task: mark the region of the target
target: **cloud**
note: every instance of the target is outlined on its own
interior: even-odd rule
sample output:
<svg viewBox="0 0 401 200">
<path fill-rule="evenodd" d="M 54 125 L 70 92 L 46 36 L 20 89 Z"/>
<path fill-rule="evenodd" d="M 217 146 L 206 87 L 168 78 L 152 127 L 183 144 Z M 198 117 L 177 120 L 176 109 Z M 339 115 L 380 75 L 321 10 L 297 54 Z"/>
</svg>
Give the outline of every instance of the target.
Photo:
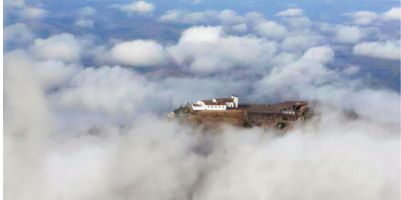
<svg viewBox="0 0 401 200">
<path fill-rule="evenodd" d="M 374 184 L 369 184 L 369 180 L 375 179 L 383 184 L 387 181 L 382 182 L 384 177 L 392 176 L 386 172 L 386 166 L 379 162 L 368 162 L 372 159 L 379 158 L 381 154 L 386 152 L 394 156 L 390 159 L 381 160 L 381 162 L 396 164 L 396 155 L 390 153 L 392 148 L 396 149 L 398 141 L 391 144 L 384 142 L 388 148 L 380 148 L 379 153 L 367 147 L 377 142 L 372 138 L 352 134 L 357 128 L 351 130 L 344 130 L 345 134 L 338 138 L 338 129 L 332 131 L 328 130 L 324 131 L 332 133 L 323 137 L 308 136 L 296 134 L 270 140 L 264 138 L 258 134 L 246 137 L 232 130 L 233 135 L 227 134 L 221 135 L 221 146 L 208 158 L 212 160 L 212 169 L 203 180 L 200 189 L 196 194 L 197 199 L 214 199 L 218 198 L 239 199 L 308 199 L 316 197 L 324 199 L 329 194 L 341 198 L 355 198 L 359 199 L 380 197 L 382 193 Z M 373 172 L 373 177 L 364 177 L 372 169 L 381 169 Z M 397 196 L 397 189 L 390 187 L 393 191 L 387 194 Z M 342 143 L 345 149 L 341 149 L 337 144 Z M 369 167 L 361 167 L 367 162 Z M 397 180 L 389 178 L 390 183 Z M 287 184 L 293 181 L 297 184 Z M 220 190 L 223 186 L 226 190 Z M 310 131 L 312 136 L 314 131 Z M 348 169 L 353 169 L 351 173 Z M 347 192 L 352 188 L 352 192 Z M 355 146 L 351 143 L 355 142 Z M 328 155 L 332 155 L 329 159 Z"/>
<path fill-rule="evenodd" d="M 202 0 L 181 0 L 179 1 L 187 2 L 193 4 L 198 4 L 204 1 Z"/>
<path fill-rule="evenodd" d="M 238 13 L 232 10 L 227 10 L 227 9 L 218 13 L 217 17 L 222 23 L 227 24 L 239 24 L 244 22 L 244 18 L 241 16 L 237 14 Z"/>
<path fill-rule="evenodd" d="M 110 54 L 112 62 L 119 64 L 125 65 L 142 67 L 153 66 L 158 66 L 164 63 L 166 59 L 165 51 L 163 46 L 153 40 L 135 40 L 131 41 L 122 42 L 117 44 L 110 50 Z"/>
<path fill-rule="evenodd" d="M 309 199 L 317 196 L 323 198 L 330 195 L 346 199 L 376 199 L 384 196 L 391 199 L 399 197 L 399 135 L 396 127 L 381 124 L 363 119 L 350 120 L 335 108 L 322 108 L 320 117 L 303 126 L 297 127 L 278 137 L 273 130 L 259 128 L 245 129 L 226 127 L 222 129 L 220 134 L 210 134 L 188 127 L 152 116 L 148 117 L 142 113 L 138 119 L 129 118 L 130 122 L 124 126 L 115 125 L 111 122 L 101 124 L 77 115 L 89 128 L 81 127 L 76 124 L 65 129 L 58 128 L 52 137 L 46 137 L 47 144 L 38 143 L 34 140 L 26 140 L 27 133 L 23 138 L 26 142 L 10 150 L 10 146 L 6 146 L 5 157 L 5 197 L 12 198 L 36 195 L 44 199 L 64 198 L 69 199 L 94 198 L 143 198 L 150 197 L 156 199 L 209 199 L 220 198 L 239 199 L 270 198 L 279 199 L 294 198 Z M 102 67 L 98 68 L 86 68 L 79 74 L 60 92 L 76 101 L 70 108 L 93 108 L 94 112 L 104 109 L 116 113 L 132 111 L 127 104 L 132 106 L 134 110 L 148 105 L 147 93 L 142 90 L 154 91 L 130 70 L 118 67 Z M 44 130 L 33 127 L 48 127 L 49 123 L 42 118 L 36 119 L 37 114 L 47 110 L 42 104 L 28 104 L 35 105 L 34 116 L 23 123 L 26 132 L 42 134 Z M 33 86 L 19 71 L 6 72 L 7 87 L 18 89 L 12 91 L 24 91 L 15 86 L 21 85 Z M 7 111 L 27 107 L 25 102 L 21 102 L 12 107 L 6 104 Z M 40 151 L 30 147 L 34 144 L 42 146 L 46 151 Z M 9 145 L 16 140 L 6 137 L 5 142 Z M 12 99 L 19 99 L 22 94 L 15 92 Z M 13 120 L 7 112 L 6 120 Z M 313 191 L 308 193 L 297 190 L 300 186 L 303 191 Z M 16 70 L 10 66 L 7 62 L 7 69 Z M 216 189 L 224 186 L 227 190 Z M 22 61 L 19 56 L 15 61 Z M 6 136 L 10 134 L 6 128 Z M 45 97 L 39 92 L 39 97 Z"/>
<path fill-rule="evenodd" d="M 29 51 L 17 50 L 5 53 L 6 58 L 12 63 L 18 60 L 23 60 L 24 65 L 29 66 L 30 74 L 35 80 L 37 86 L 39 86 L 42 92 L 46 92 L 64 85 L 72 76 L 80 70 L 80 65 L 74 63 L 72 64 L 67 64 L 62 61 L 58 60 L 37 60 L 29 54 Z"/>
<path fill-rule="evenodd" d="M 34 40 L 29 31 L 30 23 L 5 26 L 5 41 L 15 41 L 14 34 L 26 40 L 26 45 L 14 47 L 27 50 L 5 50 L 4 61 L 4 173 L 5 199 L 187 199 L 324 199 L 328 196 L 338 199 L 399 199 L 400 195 L 400 95 L 399 91 L 388 89 L 380 83 L 373 86 L 366 84 L 364 64 L 356 63 L 358 67 L 342 56 L 350 49 L 339 42 L 360 42 L 353 48 L 372 57 L 383 57 L 399 60 L 399 35 L 393 35 L 393 26 L 377 26 L 366 42 L 362 42 L 352 25 L 327 24 L 326 30 L 315 28 L 321 24 L 304 17 L 285 17 L 274 23 L 286 29 L 286 35 L 273 37 L 255 32 L 257 26 L 267 21 L 263 14 L 253 12 L 244 15 L 228 10 L 192 12 L 178 11 L 169 18 L 183 22 L 214 24 L 214 26 L 194 26 L 183 31 L 176 42 L 162 43 L 152 39 L 124 41 L 110 39 L 109 43 L 103 43 L 100 36 L 77 36 L 65 33 Z M 306 100 L 312 104 L 316 115 L 304 123 L 297 123 L 285 133 L 267 128 L 252 127 L 248 129 L 226 126 L 211 130 L 190 126 L 165 119 L 163 115 L 180 105 L 205 98 L 229 96 L 234 93 L 239 94 L 241 102 L 271 103 L 286 100 Z M 336 28 L 343 29 L 336 40 L 332 36 Z M 79 15 L 78 19 L 93 20 L 95 16 Z M 143 67 L 158 66 L 150 69 L 130 68 L 125 66 Z M 388 20 L 380 17 L 372 24 Z M 380 33 L 388 31 L 389 38 Z M 363 31 L 373 29 L 355 27 Z M 96 56 L 104 58 L 96 61 Z"/>
<path fill-rule="evenodd" d="M 172 22 L 176 23 L 195 24 L 206 23 L 210 23 L 216 20 L 218 13 L 217 11 L 210 10 L 195 12 L 190 12 L 188 13 L 183 11 L 177 10 L 169 10 L 163 15 L 159 18 L 162 22 L 168 22 L 172 23 Z"/>
<path fill-rule="evenodd" d="M 353 18 L 353 23 L 359 25 L 368 25 L 385 21 L 395 21 L 400 20 L 400 8 L 398 7 L 394 7 L 385 12 L 381 13 L 377 13 L 370 11 L 359 11 L 347 14 Z"/>
<path fill-rule="evenodd" d="M 356 44 L 353 48 L 353 53 L 357 55 L 359 55 L 378 58 L 394 60 L 400 60 L 400 48 L 399 41 L 386 41 L 382 42 L 364 42 Z"/>
<path fill-rule="evenodd" d="M 343 73 L 346 75 L 353 75 L 357 74 L 360 70 L 360 67 L 359 66 L 351 65 L 347 67 L 343 70 Z"/>
<path fill-rule="evenodd" d="M 334 56 L 334 51 L 328 46 L 319 46 L 317 47 L 309 48 L 303 55 L 302 57 L 284 66 L 277 66 L 272 69 L 270 73 L 265 76 L 258 84 L 256 94 L 273 94 L 276 96 L 284 95 L 284 98 L 290 98 L 285 95 L 296 96 L 301 91 L 301 87 L 305 89 L 309 87 L 322 84 L 333 78 L 333 73 L 325 65 L 333 60 Z"/>
<path fill-rule="evenodd" d="M 6 43 L 15 43 L 22 44 L 31 42 L 35 38 L 35 34 L 23 23 L 18 23 L 10 25 L 4 27 L 4 38 L 3 38 Z"/>
<path fill-rule="evenodd" d="M 244 36 L 242 37 L 226 35 L 221 27 L 199 26 L 188 28 L 183 32 L 177 44 L 168 48 L 168 50 L 172 57 L 177 63 L 186 67 L 192 72 L 201 73 L 210 73 L 228 70 L 230 68 L 242 66 L 254 67 L 263 65 L 265 59 L 260 59 L 263 57 L 267 59 L 276 53 L 276 44 L 262 39 L 249 36 Z"/>
<path fill-rule="evenodd" d="M 353 21 L 354 24 L 361 25 L 368 25 L 374 22 L 379 16 L 375 12 L 367 11 L 358 11 L 351 14 L 351 15 L 354 20 Z"/>
<path fill-rule="evenodd" d="M 223 34 L 223 30 L 222 27 L 202 26 L 196 26 L 188 29 L 184 31 L 181 35 L 180 42 L 191 42 L 195 43 L 210 42 L 216 42 L 220 39 Z"/>
<path fill-rule="evenodd" d="M 26 5 L 24 0 L 5 0 L 4 3 L 4 7 L 15 8 L 22 8 L 26 6 L 24 5 Z"/>
<path fill-rule="evenodd" d="M 132 13 L 145 14 L 152 12 L 155 8 L 154 4 L 146 2 L 147 1 L 135 1 L 129 4 L 123 5 L 119 5 L 116 7 L 123 11 L 128 13 Z"/>
<path fill-rule="evenodd" d="M 99 199 L 103 198 L 118 199 L 152 198 L 157 199 L 211 199 L 218 198 L 241 199 L 267 198 L 280 199 L 294 198 L 305 199 L 330 195 L 345 199 L 395 199 L 399 197 L 399 93 L 385 90 L 359 89 L 351 82 L 341 79 L 340 72 L 329 69 L 326 65 L 334 60 L 334 50 L 329 46 L 318 46 L 307 49 L 295 62 L 282 66 L 276 66 L 259 82 L 253 79 L 246 81 L 237 78 L 186 76 L 159 78 L 142 75 L 130 69 L 117 66 L 80 67 L 70 75 L 61 61 L 36 61 L 21 51 L 7 53 L 5 57 L 5 153 L 5 197 L 12 199 L 36 196 L 42 199 Z M 214 96 L 239 91 L 251 96 L 251 100 L 268 96 L 307 99 L 320 99 L 324 104 L 316 117 L 281 134 L 273 130 L 259 128 L 245 129 L 222 127 L 217 134 L 190 127 L 158 117 L 156 113 L 172 104 L 178 104 L 208 95 Z M 230 48 L 248 46 L 235 44 L 232 40 L 246 44 L 249 40 L 259 45 L 267 41 L 249 36 L 239 37 L 225 34 L 221 27 L 193 27 L 183 32 L 181 38 L 184 43 L 193 43 L 197 46 L 215 44 L 227 54 Z M 48 93 L 43 92 L 42 80 L 49 80 L 59 88 Z M 360 117 L 352 119 L 342 112 L 344 108 L 356 111 Z M 247 82 L 262 84 L 248 92 L 243 84 Z M 240 58 L 247 57 L 247 51 L 242 51 Z M 54 79 L 65 79 L 57 83 Z M 224 72 L 236 71 L 229 68 Z M 326 104 L 335 104 L 338 108 Z"/>
<path fill-rule="evenodd" d="M 80 19 L 74 22 L 75 27 L 76 26 L 84 28 L 93 28 L 94 24 L 92 20 Z"/>
<path fill-rule="evenodd" d="M 121 116 L 128 115 L 128 116 L 133 115 L 141 108 L 136 106 L 139 103 L 144 103 L 146 96 L 150 95 L 151 89 L 148 89 L 142 77 L 129 70 L 117 66 L 113 67 L 104 66 L 97 69 L 93 68 L 86 68 L 77 73 L 63 91 L 57 94 L 54 94 L 52 98 L 62 107 L 70 109 L 83 109 L 89 111 Z M 109 98 L 102 98 L 106 95 Z"/>
<path fill-rule="evenodd" d="M 263 36 L 270 37 L 276 39 L 278 39 L 285 38 L 287 34 L 287 28 L 275 22 L 271 21 L 264 21 L 266 22 L 261 22 L 256 25 L 255 30 L 258 34 Z"/>
<path fill-rule="evenodd" d="M 300 33 L 286 37 L 281 43 L 280 46 L 287 51 L 299 52 L 314 46 L 316 46 L 322 43 L 323 39 L 321 36 L 313 33 L 308 32 L 306 33 Z"/>
<path fill-rule="evenodd" d="M 334 40 L 335 40 L 341 43 L 355 43 L 361 40 L 362 39 L 364 34 L 363 33 L 359 28 L 355 26 L 338 25 L 335 27 L 335 31 Z"/>
<path fill-rule="evenodd" d="M 41 8 L 33 7 L 25 7 L 21 12 L 21 17 L 27 19 L 38 19 L 43 18 L 47 15 L 47 11 Z"/>
<path fill-rule="evenodd" d="M 252 11 L 254 12 L 249 12 L 244 15 L 246 16 L 244 16 L 246 20 L 250 22 L 252 24 L 256 24 L 258 23 L 266 20 L 264 14 L 258 12 Z"/>
<path fill-rule="evenodd" d="M 49 90 L 61 87 L 68 82 L 71 78 L 73 76 L 80 70 L 80 66 L 76 64 L 67 64 L 63 62 L 58 60 L 34 61 L 32 59 L 32 68 L 34 71 L 33 73 L 37 78 L 44 91 Z"/>
<path fill-rule="evenodd" d="M 302 9 L 298 8 L 289 8 L 289 9 L 282 11 L 281 11 L 276 14 L 277 16 L 286 17 L 296 17 L 303 16 L 304 12 Z"/>
<path fill-rule="evenodd" d="M 211 10 L 200 11 L 194 12 L 187 12 L 180 10 L 170 10 L 166 11 L 166 13 L 159 17 L 160 21 L 168 23 L 173 23 L 196 24 L 215 24 L 220 23 L 223 25 L 236 25 L 245 23 L 245 18 L 239 15 L 233 10 L 226 9 L 221 11 Z"/>
<path fill-rule="evenodd" d="M 92 7 L 88 6 L 80 9 L 79 10 L 79 15 L 84 17 L 88 16 L 92 16 L 96 13 L 96 9 Z"/>
<path fill-rule="evenodd" d="M 166 13 L 159 17 L 159 20 L 165 22 L 173 22 L 179 19 L 179 16 L 180 14 L 178 10 L 169 10 L 167 11 L 166 12 Z"/>
<path fill-rule="evenodd" d="M 33 46 L 29 49 L 35 57 L 42 59 L 51 59 L 60 60 L 68 62 L 79 61 L 81 54 L 83 44 L 73 35 L 66 33 L 54 35 L 46 39 L 35 39 Z"/>
<path fill-rule="evenodd" d="M 399 7 L 394 7 L 396 8 L 392 8 L 383 14 L 384 18 L 388 20 L 400 20 L 401 18 L 401 8 Z"/>
<path fill-rule="evenodd" d="M 44 96 L 38 81 L 33 74 L 29 58 L 20 51 L 7 52 L 4 56 L 4 80 L 7 86 L 4 90 L 4 122 L 6 125 L 4 128 L 4 168 L 5 174 L 4 178 L 5 198 L 18 198 L 22 199 L 34 196 L 44 199 L 46 189 L 42 187 L 46 182 L 42 179 L 45 175 L 43 165 L 45 161 L 45 149 L 46 142 L 54 124 L 46 98 Z"/>
<path fill-rule="evenodd" d="M 242 33 L 246 33 L 248 30 L 248 26 L 244 23 L 240 23 L 242 24 L 233 25 L 231 28 L 232 31 Z"/>
<path fill-rule="evenodd" d="M 360 85 L 360 80 L 348 80 L 349 72 L 345 71 L 336 71 L 326 66 L 335 59 L 334 52 L 329 46 L 321 46 L 308 49 L 301 58 L 284 65 L 275 66 L 271 69 L 270 73 L 265 75 L 263 79 L 256 84 L 253 96 L 254 100 L 259 98 L 266 99 L 270 98 L 277 99 L 313 99 L 340 107 L 348 110 L 352 110 L 364 117 L 374 120 L 385 122 L 397 123 L 399 117 L 398 109 L 394 110 L 390 107 L 398 108 L 399 94 L 393 91 L 371 89 Z M 390 103 L 388 104 L 379 104 L 383 101 Z M 372 109 L 366 109 L 366 107 L 372 107 Z M 369 50 L 375 48 L 365 48 Z M 385 114 L 376 114 L 378 113 L 387 113 Z"/>
<path fill-rule="evenodd" d="M 314 47 L 307 50 L 304 54 L 302 58 L 306 60 L 312 60 L 321 63 L 327 63 L 333 61 L 334 57 L 334 52 L 330 47 L 326 46 L 322 46 L 318 47 Z"/>
<path fill-rule="evenodd" d="M 313 23 L 309 18 L 305 17 L 292 17 L 290 18 L 284 18 L 284 20 L 282 21 L 286 22 L 287 25 L 289 29 L 300 30 L 306 30 L 310 29 Z"/>
</svg>

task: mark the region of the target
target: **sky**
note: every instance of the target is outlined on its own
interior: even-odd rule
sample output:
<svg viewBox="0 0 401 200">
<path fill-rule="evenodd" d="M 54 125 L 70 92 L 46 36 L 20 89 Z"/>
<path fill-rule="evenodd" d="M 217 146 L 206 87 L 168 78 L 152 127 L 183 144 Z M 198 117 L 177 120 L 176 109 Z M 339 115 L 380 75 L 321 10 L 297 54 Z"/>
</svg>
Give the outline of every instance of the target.
<svg viewBox="0 0 401 200">
<path fill-rule="evenodd" d="M 4 7 L 4 182 L 4 199 L 258 199 L 400 199 L 400 6 L 398 1 L 349 0 L 301 1 L 238 1 L 187 0 L 159 1 L 86 0 L 82 1 L 16 0 L 4 0 Z M 290 100 L 302 100 L 315 103 L 316 116 L 306 123 L 300 123 L 283 135 L 276 130 L 257 127 L 246 129 L 225 126 L 215 132 L 167 120 L 166 114 L 184 104 L 202 99 L 231 96 L 237 94 L 241 103 L 272 103 Z"/>
</svg>

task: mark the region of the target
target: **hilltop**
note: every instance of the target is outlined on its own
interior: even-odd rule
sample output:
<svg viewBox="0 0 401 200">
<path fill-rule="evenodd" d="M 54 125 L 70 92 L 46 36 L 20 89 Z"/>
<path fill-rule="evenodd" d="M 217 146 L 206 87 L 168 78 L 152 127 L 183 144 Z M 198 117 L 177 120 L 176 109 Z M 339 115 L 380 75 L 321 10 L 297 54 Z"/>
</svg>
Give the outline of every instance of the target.
<svg viewBox="0 0 401 200">
<path fill-rule="evenodd" d="M 247 127 L 259 126 L 266 127 L 276 127 L 282 129 L 290 127 L 295 123 L 304 121 L 310 118 L 311 114 L 308 102 L 302 101 L 288 101 L 272 104 L 240 104 L 238 96 L 231 96 L 231 98 L 216 98 L 204 100 L 200 100 L 193 103 L 189 103 L 176 109 L 170 113 L 170 117 L 173 118 L 196 125 L 202 124 L 208 126 L 213 125 L 217 125 L 221 123 L 228 123 L 236 126 Z"/>
</svg>

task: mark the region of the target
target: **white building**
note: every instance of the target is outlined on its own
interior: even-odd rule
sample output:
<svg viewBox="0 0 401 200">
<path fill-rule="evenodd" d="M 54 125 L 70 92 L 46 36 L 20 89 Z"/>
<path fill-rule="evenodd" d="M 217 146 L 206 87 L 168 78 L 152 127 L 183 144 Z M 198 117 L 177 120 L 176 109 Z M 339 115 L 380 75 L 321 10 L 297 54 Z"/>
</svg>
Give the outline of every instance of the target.
<svg viewBox="0 0 401 200">
<path fill-rule="evenodd" d="M 239 101 L 238 97 L 234 96 L 231 96 L 231 98 L 214 98 L 210 100 L 200 100 L 195 103 L 192 103 L 191 106 L 192 110 L 198 111 L 207 110 L 218 110 L 222 111 L 223 110 L 227 110 L 227 108 L 237 108 L 239 103 Z"/>
</svg>

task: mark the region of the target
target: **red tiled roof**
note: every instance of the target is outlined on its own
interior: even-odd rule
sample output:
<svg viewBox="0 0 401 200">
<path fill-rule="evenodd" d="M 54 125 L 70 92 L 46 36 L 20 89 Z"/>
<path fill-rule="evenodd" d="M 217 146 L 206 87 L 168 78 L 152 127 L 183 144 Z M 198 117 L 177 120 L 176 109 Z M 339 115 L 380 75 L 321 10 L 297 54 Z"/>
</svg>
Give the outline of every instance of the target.
<svg viewBox="0 0 401 200">
<path fill-rule="evenodd" d="M 220 101 L 213 102 L 213 100 L 202 100 L 205 104 L 206 105 L 226 105 L 224 102 L 220 102 Z"/>
<path fill-rule="evenodd" d="M 229 102 L 233 102 L 235 101 L 231 98 L 216 98 L 215 100 L 217 101 L 215 102 L 212 100 L 200 100 L 202 101 L 207 105 L 227 105 L 225 104 Z"/>
<path fill-rule="evenodd" d="M 231 98 L 217 98 L 216 101 L 219 102 L 225 102 L 223 103 L 228 102 L 232 102 L 235 100 Z"/>
</svg>

